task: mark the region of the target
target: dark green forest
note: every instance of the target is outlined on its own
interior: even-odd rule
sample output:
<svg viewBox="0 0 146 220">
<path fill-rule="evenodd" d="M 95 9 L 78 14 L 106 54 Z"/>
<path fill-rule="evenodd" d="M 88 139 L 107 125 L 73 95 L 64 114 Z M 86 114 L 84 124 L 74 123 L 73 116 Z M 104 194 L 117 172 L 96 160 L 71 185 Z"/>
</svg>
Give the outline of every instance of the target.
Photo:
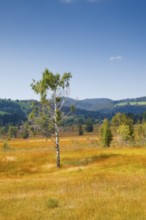
<svg viewBox="0 0 146 220">
<path fill-rule="evenodd" d="M 141 121 L 143 116 L 143 113 L 146 112 L 146 97 L 140 97 L 142 98 L 130 99 L 126 99 L 115 101 L 108 99 L 94 99 L 76 100 L 68 98 L 66 98 L 64 106 L 64 112 L 69 112 L 70 110 L 70 105 L 74 105 L 75 106 L 75 110 L 73 114 L 72 115 L 68 117 L 67 122 L 69 125 L 74 123 L 78 123 L 78 121 L 83 122 L 89 118 L 92 118 L 95 122 L 99 122 L 103 120 L 105 118 L 111 119 L 115 114 L 119 112 L 127 114 L 133 117 L 134 121 Z M 0 99 L 0 127 L 1 127 L 9 125 L 20 125 L 27 120 L 28 116 L 31 111 L 31 107 L 33 102 L 37 102 L 34 100 L 16 100 L 14 101 L 10 99 Z"/>
</svg>

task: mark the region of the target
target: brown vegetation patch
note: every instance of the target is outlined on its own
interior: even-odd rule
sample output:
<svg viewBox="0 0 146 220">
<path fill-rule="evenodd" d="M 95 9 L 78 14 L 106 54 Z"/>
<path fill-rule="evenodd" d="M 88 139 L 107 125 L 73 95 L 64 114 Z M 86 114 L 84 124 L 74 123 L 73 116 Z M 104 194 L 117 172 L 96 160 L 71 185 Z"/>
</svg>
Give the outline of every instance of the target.
<svg viewBox="0 0 146 220">
<path fill-rule="evenodd" d="M 74 171 L 78 171 L 83 170 L 88 168 L 83 166 L 79 166 L 77 167 L 71 167 L 66 169 L 65 171 L 70 172 Z"/>
<path fill-rule="evenodd" d="M 55 165 L 53 164 L 46 164 L 41 167 L 45 170 L 48 170 L 52 168 L 55 168 Z"/>
<path fill-rule="evenodd" d="M 13 156 L 7 156 L 1 161 L 7 161 L 12 162 L 17 160 L 17 158 Z"/>
</svg>

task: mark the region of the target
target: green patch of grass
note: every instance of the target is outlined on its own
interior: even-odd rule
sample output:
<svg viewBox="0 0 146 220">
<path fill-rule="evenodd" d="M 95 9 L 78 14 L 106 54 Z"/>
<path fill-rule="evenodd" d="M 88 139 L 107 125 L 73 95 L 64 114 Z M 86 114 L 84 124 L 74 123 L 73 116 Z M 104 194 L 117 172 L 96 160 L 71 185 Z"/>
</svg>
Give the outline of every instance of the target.
<svg viewBox="0 0 146 220">
<path fill-rule="evenodd" d="M 117 104 L 114 106 L 119 106 L 132 105 L 146 105 L 146 102 L 122 102 Z"/>
<path fill-rule="evenodd" d="M 89 157 L 84 158 L 80 158 L 76 159 L 74 158 L 66 159 L 68 158 L 64 159 L 63 164 L 66 165 L 79 166 L 83 166 L 91 164 L 95 162 L 98 162 L 99 161 L 108 159 L 112 157 L 119 156 L 116 154 L 98 154 L 100 155 L 96 155 Z"/>
<path fill-rule="evenodd" d="M 59 207 L 59 201 L 55 199 L 51 198 L 50 197 L 47 201 L 47 207 L 51 209 Z"/>
<path fill-rule="evenodd" d="M 0 115 L 3 115 L 10 114 L 10 113 L 2 111 L 0 111 Z"/>
</svg>

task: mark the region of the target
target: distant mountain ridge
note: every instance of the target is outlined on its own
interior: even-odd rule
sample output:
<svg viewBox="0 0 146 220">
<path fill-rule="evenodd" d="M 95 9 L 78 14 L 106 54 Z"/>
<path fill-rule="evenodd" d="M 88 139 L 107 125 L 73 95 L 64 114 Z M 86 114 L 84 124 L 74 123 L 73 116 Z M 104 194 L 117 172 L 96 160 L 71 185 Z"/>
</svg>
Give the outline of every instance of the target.
<svg viewBox="0 0 146 220">
<path fill-rule="evenodd" d="M 146 106 L 146 97 L 141 97 L 137 98 L 133 98 L 118 100 L 114 100 L 106 98 L 98 98 L 90 99 L 78 100 L 67 98 L 66 98 L 65 102 L 65 106 L 70 106 L 68 105 L 74 104 L 75 107 L 79 109 L 90 111 L 103 111 L 107 110 L 112 111 L 113 109 L 113 112 L 115 108 L 127 106 L 138 106 L 142 107 L 142 108 Z"/>
<path fill-rule="evenodd" d="M 143 112 L 146 112 L 146 97 L 141 97 L 137 98 L 133 98 L 118 100 L 113 100 L 106 98 L 97 98 L 91 99 L 77 100 L 70 98 L 65 98 L 64 107 L 64 111 L 69 111 L 71 105 L 75 105 L 75 110 L 74 117 L 93 118 L 98 120 L 102 120 L 104 118 L 109 118 L 109 119 L 115 114 L 118 112 L 124 113 L 128 114 L 128 113 L 132 114 L 136 116 L 139 115 L 139 116 L 143 114 Z M 31 111 L 31 106 L 33 101 L 36 101 L 34 100 L 18 100 L 14 101 L 9 99 L 0 99 L 0 126 L 4 126 L 8 124 L 13 124 L 18 125 L 22 123 L 26 120 L 28 115 Z"/>
</svg>

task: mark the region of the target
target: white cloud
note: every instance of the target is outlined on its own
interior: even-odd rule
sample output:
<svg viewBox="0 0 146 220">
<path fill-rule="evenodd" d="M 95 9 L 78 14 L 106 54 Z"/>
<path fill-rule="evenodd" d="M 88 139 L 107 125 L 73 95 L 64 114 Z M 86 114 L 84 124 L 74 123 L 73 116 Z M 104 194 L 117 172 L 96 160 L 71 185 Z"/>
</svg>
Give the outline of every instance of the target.
<svg viewBox="0 0 146 220">
<path fill-rule="evenodd" d="M 123 58 L 123 57 L 119 55 L 117 56 L 112 56 L 108 59 L 111 61 L 122 60 Z"/>
</svg>

